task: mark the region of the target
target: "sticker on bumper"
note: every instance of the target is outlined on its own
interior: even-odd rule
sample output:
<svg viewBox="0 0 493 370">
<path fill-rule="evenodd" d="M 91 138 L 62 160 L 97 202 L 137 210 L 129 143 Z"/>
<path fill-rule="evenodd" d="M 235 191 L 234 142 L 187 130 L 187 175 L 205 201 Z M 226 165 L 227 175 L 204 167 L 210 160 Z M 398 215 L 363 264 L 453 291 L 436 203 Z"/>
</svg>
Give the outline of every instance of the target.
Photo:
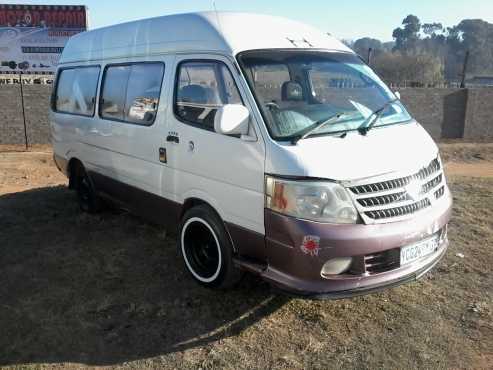
<svg viewBox="0 0 493 370">
<path fill-rule="evenodd" d="M 301 247 L 301 250 L 306 254 L 313 256 L 318 256 L 318 255 L 320 248 L 319 243 L 320 245 L 320 238 L 316 236 L 304 236 Z"/>
</svg>

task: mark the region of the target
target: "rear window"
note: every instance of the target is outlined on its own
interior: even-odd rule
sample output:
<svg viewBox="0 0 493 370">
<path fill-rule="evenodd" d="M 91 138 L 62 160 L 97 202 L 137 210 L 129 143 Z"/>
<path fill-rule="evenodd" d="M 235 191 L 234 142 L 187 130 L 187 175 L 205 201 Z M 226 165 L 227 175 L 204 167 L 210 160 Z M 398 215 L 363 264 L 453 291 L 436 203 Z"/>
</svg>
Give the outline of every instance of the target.
<svg viewBox="0 0 493 370">
<path fill-rule="evenodd" d="M 164 65 L 161 63 L 137 63 L 126 65 L 111 65 L 106 68 L 103 79 L 103 83 L 101 95 L 100 114 L 102 118 L 144 125 L 150 125 L 154 122 L 158 108 L 162 81 L 164 73 Z"/>
<path fill-rule="evenodd" d="M 56 89 L 54 110 L 58 112 L 86 116 L 93 116 L 95 108 L 97 86 L 99 78 L 100 68 L 98 65 L 93 67 L 80 67 L 64 69 L 59 72 Z"/>
</svg>

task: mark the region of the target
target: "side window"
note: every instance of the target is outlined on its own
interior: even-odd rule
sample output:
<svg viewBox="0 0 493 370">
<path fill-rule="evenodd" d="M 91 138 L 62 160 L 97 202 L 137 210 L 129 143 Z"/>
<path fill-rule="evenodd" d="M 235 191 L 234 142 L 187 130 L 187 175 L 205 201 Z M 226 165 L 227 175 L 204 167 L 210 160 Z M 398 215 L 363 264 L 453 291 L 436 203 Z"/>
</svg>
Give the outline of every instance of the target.
<svg viewBox="0 0 493 370">
<path fill-rule="evenodd" d="M 124 119 L 124 111 L 126 88 L 130 71 L 130 66 L 112 66 L 107 68 L 106 68 L 103 80 L 102 92 L 101 93 L 100 113 L 103 118 L 122 120 Z"/>
<path fill-rule="evenodd" d="M 226 104 L 243 104 L 238 89 L 228 68 L 222 62 L 206 61 L 192 61 L 190 62 L 182 62 L 177 69 L 178 77 L 175 95 L 175 114 L 184 121 L 205 129 L 210 130 L 214 130 L 214 119 L 217 109 Z"/>
<path fill-rule="evenodd" d="M 132 68 L 128 82 L 126 99 L 125 103 L 126 121 L 141 124 L 153 124 L 158 107 L 164 68 L 163 64 L 134 64 Z"/>
<path fill-rule="evenodd" d="M 105 75 L 103 79 L 101 98 L 100 114 L 103 118 L 122 121 L 144 125 L 151 125 L 154 121 L 158 108 L 162 82 L 164 73 L 164 65 L 161 63 L 137 63 L 128 65 L 120 65 L 108 66 L 105 71 Z"/>
<path fill-rule="evenodd" d="M 61 70 L 58 78 L 56 96 L 55 109 L 57 112 L 74 114 L 86 116 L 91 116 L 94 114 L 96 95 L 97 85 L 99 77 L 100 67 L 78 67 Z"/>
</svg>

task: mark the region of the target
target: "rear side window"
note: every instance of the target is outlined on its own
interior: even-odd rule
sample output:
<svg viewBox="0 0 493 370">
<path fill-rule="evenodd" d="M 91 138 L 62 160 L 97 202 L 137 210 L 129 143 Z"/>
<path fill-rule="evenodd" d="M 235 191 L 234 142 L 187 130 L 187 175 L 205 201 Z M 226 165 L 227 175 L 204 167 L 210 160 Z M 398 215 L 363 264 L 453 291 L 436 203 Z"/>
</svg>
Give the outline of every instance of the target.
<svg viewBox="0 0 493 370">
<path fill-rule="evenodd" d="M 158 108 L 162 81 L 164 73 L 164 65 L 161 63 L 138 63 L 126 65 L 110 65 L 105 70 L 101 95 L 100 114 L 102 118 L 144 125 L 150 125 L 154 122 Z"/>
<path fill-rule="evenodd" d="M 178 68 L 178 76 L 175 97 L 175 114 L 183 121 L 204 129 L 210 130 L 214 130 L 214 120 L 215 114 L 218 108 L 226 104 L 243 104 L 240 95 L 234 80 L 229 70 L 226 65 L 220 62 L 210 61 L 192 61 L 190 62 L 182 62 Z"/>
<path fill-rule="evenodd" d="M 65 69 L 61 70 L 58 77 L 55 100 L 55 111 L 65 113 L 87 116 L 93 116 L 95 108 L 96 94 L 100 68 L 96 67 L 80 67 Z"/>
<path fill-rule="evenodd" d="M 126 92 L 126 88 L 131 68 L 130 66 L 114 66 L 106 68 L 101 95 L 101 104 L 100 108 L 102 117 L 109 119 L 124 120 L 124 112 Z"/>
</svg>

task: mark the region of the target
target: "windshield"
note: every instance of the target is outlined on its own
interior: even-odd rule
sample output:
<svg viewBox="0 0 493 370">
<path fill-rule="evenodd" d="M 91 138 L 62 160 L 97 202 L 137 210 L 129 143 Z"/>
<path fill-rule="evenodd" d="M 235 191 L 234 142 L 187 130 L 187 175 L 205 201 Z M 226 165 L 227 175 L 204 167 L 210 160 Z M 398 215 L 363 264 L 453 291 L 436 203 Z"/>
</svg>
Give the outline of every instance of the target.
<svg viewBox="0 0 493 370">
<path fill-rule="evenodd" d="M 333 117 L 338 117 L 308 136 L 318 136 L 361 129 L 371 123 L 373 127 L 383 126 L 412 121 L 411 117 L 399 100 L 389 103 L 395 96 L 373 71 L 355 55 L 346 53 L 333 53 L 302 51 L 278 51 L 251 51 L 240 54 L 239 61 L 257 100 L 271 135 L 276 140 L 290 140 L 304 135 L 321 123 Z M 385 107 L 377 116 L 373 113 Z"/>
</svg>

